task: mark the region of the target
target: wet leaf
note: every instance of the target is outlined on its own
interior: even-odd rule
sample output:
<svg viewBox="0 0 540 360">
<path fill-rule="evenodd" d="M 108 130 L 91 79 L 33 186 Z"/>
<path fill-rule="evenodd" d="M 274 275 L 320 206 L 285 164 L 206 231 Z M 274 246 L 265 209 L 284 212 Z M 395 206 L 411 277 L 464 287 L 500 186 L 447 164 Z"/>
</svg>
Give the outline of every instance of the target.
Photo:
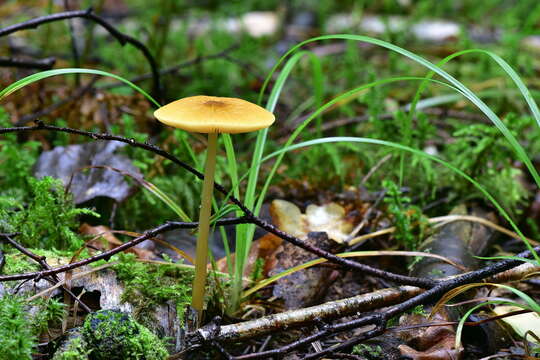
<svg viewBox="0 0 540 360">
<path fill-rule="evenodd" d="M 39 178 L 46 176 L 50 176 L 61 179 L 66 186 L 73 174 L 73 179 L 70 186 L 70 190 L 74 196 L 74 202 L 78 204 L 101 196 L 111 198 L 118 202 L 124 201 L 131 194 L 131 186 L 127 183 L 122 175 L 117 172 L 105 169 L 93 168 L 86 171 L 80 171 L 83 167 L 92 166 L 108 166 L 122 170 L 138 177 L 142 177 L 139 171 L 126 156 L 113 154 L 118 149 L 126 145 L 115 141 L 108 142 L 94 142 L 77 145 L 59 146 L 50 151 L 46 151 L 41 154 L 34 168 L 34 175 Z"/>
<path fill-rule="evenodd" d="M 428 326 L 409 329 L 406 331 L 400 332 L 400 336 L 407 342 L 407 345 L 401 345 L 398 347 L 402 355 L 415 360 L 454 360 L 459 359 L 463 350 L 462 348 L 457 349 L 454 347 L 456 334 L 454 328 L 449 324 L 444 326 Z M 424 324 L 428 322 L 442 322 L 449 321 L 448 316 L 443 310 L 428 321 L 424 316 L 416 314 L 403 316 L 400 320 L 400 326 L 404 326 Z"/>
<path fill-rule="evenodd" d="M 332 270 L 328 268 L 317 267 L 301 270 L 279 279 L 274 287 L 273 295 L 284 299 L 286 309 L 295 309 L 310 305 L 316 302 L 326 290 Z M 281 248 L 277 250 L 276 257 L 277 262 L 270 275 L 277 274 L 295 266 L 317 258 L 317 256 L 289 243 L 284 243 Z M 325 232 L 313 232 L 308 234 L 306 242 L 324 249 L 330 248 L 332 244 Z"/>
</svg>

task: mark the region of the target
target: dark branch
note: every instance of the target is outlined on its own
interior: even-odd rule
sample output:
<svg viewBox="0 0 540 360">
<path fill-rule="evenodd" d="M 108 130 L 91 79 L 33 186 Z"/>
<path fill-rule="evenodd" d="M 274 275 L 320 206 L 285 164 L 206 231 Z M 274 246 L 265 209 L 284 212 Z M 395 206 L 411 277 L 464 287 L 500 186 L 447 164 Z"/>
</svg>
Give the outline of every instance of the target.
<svg viewBox="0 0 540 360">
<path fill-rule="evenodd" d="M 103 18 L 93 13 L 92 8 L 85 10 L 68 11 L 40 17 L 32 19 L 0 29 L 0 37 L 8 35 L 23 30 L 34 29 L 44 24 L 67 19 L 78 18 L 83 18 L 91 20 L 95 22 L 107 30 L 122 46 L 128 43 L 140 50 L 148 61 L 151 68 L 152 76 L 154 84 L 154 93 L 159 103 L 162 99 L 162 92 L 158 67 L 157 63 L 147 47 L 141 42 L 135 38 L 121 32 Z"/>
<path fill-rule="evenodd" d="M 25 60 L 21 59 L 13 58 L 0 57 L 0 66 L 5 67 L 12 67 L 29 69 L 48 70 L 52 68 L 56 62 L 56 58 L 52 57 L 36 60 Z"/>
<path fill-rule="evenodd" d="M 234 357 L 233 360 L 262 359 L 272 356 L 281 355 L 317 340 L 345 330 L 349 330 L 370 324 L 375 324 L 378 326 L 373 330 L 367 331 L 360 336 L 351 339 L 336 346 L 328 348 L 320 352 L 307 355 L 304 359 L 317 359 L 334 352 L 343 351 L 366 340 L 382 334 L 389 319 L 393 318 L 418 305 L 430 303 L 450 290 L 466 284 L 476 282 L 518 266 L 524 262 L 519 260 L 510 259 L 500 261 L 476 271 L 474 271 L 446 280 L 442 281 L 436 286 L 412 298 L 392 307 L 380 313 L 362 315 L 357 319 L 343 323 L 332 325 L 328 325 L 320 331 L 308 337 L 289 344 L 279 348 L 267 351 Z M 532 255 L 530 251 L 525 251 L 517 255 L 519 257 L 528 258 Z M 533 249 L 537 252 L 540 251 L 540 246 Z M 207 340 L 211 343 L 216 340 L 213 338 Z M 215 337 L 219 337 L 218 333 Z"/>
<path fill-rule="evenodd" d="M 167 222 L 167 223 L 147 231 L 142 235 L 131 240 L 115 248 L 73 263 L 52 268 L 43 271 L 21 274 L 6 275 L 0 276 L 0 282 L 35 278 L 39 278 L 56 274 L 67 271 L 101 260 L 109 260 L 111 256 L 128 249 L 140 243 L 145 240 L 150 239 L 162 233 L 172 230 L 182 228 L 188 229 L 191 228 L 196 228 L 199 224 L 196 222 Z M 241 218 L 236 218 L 220 220 L 216 222 L 216 226 L 220 226 L 237 224 L 250 222 L 246 218 L 240 217 Z M 0 238 L 7 239 L 11 234 L 0 234 Z"/>
</svg>

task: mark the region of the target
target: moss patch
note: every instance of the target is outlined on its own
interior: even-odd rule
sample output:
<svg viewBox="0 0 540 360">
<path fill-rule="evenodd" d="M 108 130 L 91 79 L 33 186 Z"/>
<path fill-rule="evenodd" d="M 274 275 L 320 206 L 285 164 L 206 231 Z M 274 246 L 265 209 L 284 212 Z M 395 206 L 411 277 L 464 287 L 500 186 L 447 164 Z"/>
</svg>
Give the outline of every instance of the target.
<svg viewBox="0 0 540 360">
<path fill-rule="evenodd" d="M 18 297 L 12 296 L 5 296 L 0 298 L 0 359 L 9 360 L 20 360 L 31 359 L 32 348 L 37 337 L 32 332 L 32 327 L 29 319 L 25 314 L 25 307 L 22 300 Z"/>
<path fill-rule="evenodd" d="M 193 278 L 193 270 L 180 268 L 171 263 L 171 265 L 155 264 L 147 264 L 136 261 L 134 254 L 123 254 L 119 256 L 121 262 L 113 267 L 119 280 L 124 284 L 125 288 L 122 298 L 123 301 L 130 302 L 135 308 L 135 316 L 137 320 L 149 317 L 148 316 L 156 306 L 171 301 L 175 303 L 178 315 L 182 320 L 185 307 L 191 303 L 191 285 Z"/>
<path fill-rule="evenodd" d="M 116 311 L 108 310 L 104 310 L 91 314 L 87 317 L 83 326 L 82 337 L 90 350 L 89 357 L 94 360 L 129 360 L 133 359 L 158 360 L 162 360 L 168 357 L 168 353 L 162 341 L 145 327 L 136 322 L 130 315 Z"/>
<path fill-rule="evenodd" d="M 89 360 L 88 354 L 91 352 L 88 350 L 86 342 L 82 339 L 81 335 L 77 330 L 69 337 L 61 348 L 55 354 L 52 360 Z"/>
<path fill-rule="evenodd" d="M 11 249 L 10 252 L 5 253 L 5 263 L 1 273 L 6 275 L 17 274 L 28 272 L 32 272 L 42 270 L 36 262 L 20 252 Z M 61 265 L 69 263 L 69 259 L 72 255 L 74 253 L 70 251 L 48 250 L 31 248 L 29 250 L 39 256 L 45 256 L 48 263 L 52 266 Z M 80 256 L 86 256 L 88 252 L 86 252 Z"/>
</svg>

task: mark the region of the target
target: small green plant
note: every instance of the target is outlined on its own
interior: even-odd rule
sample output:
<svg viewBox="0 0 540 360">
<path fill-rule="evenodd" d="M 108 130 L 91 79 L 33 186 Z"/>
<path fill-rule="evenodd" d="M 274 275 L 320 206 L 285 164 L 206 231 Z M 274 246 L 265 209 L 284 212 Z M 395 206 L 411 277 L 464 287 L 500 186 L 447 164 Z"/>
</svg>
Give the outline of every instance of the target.
<svg viewBox="0 0 540 360">
<path fill-rule="evenodd" d="M 396 228 L 394 235 L 399 244 L 408 250 L 416 250 L 420 242 L 424 237 L 424 233 L 428 224 L 419 207 L 410 204 L 411 199 L 403 194 L 395 183 L 389 180 L 384 180 L 383 185 L 387 192 L 384 201 L 387 205 L 387 210 L 392 216 L 393 223 Z"/>
<path fill-rule="evenodd" d="M 383 351 L 381 347 L 382 346 L 376 345 L 359 344 L 353 347 L 352 354 L 357 355 L 363 356 L 364 355 L 368 355 L 372 357 L 377 359 L 382 357 L 383 355 Z"/>
<path fill-rule="evenodd" d="M 73 250 L 77 249 L 83 244 L 83 240 L 73 231 L 78 225 L 77 217 L 83 214 L 99 217 L 99 214 L 87 209 L 79 209 L 74 206 L 70 194 L 66 193 L 61 181 L 50 177 L 45 177 L 42 179 L 28 178 L 31 193 L 30 202 L 26 205 L 10 197 L 0 197 L 0 230 L 4 232 L 19 232 L 18 240 L 22 245 L 33 248 L 54 249 L 64 250 L 68 249 Z"/>
<path fill-rule="evenodd" d="M 66 315 L 66 311 L 65 304 L 58 300 L 54 298 L 38 298 L 32 302 L 32 306 L 37 306 L 41 309 L 34 316 L 32 319 L 32 326 L 34 334 L 42 334 L 48 331 L 48 329 L 52 326 L 58 325 Z"/>
<path fill-rule="evenodd" d="M 410 314 L 420 315 L 422 316 L 426 316 L 428 315 L 425 310 L 423 305 L 418 305 L 409 311 Z"/>
<path fill-rule="evenodd" d="M 23 360 L 32 358 L 32 352 L 39 335 L 47 332 L 50 326 L 56 325 L 65 315 L 64 305 L 59 301 L 55 299 L 37 299 L 27 303 L 22 297 L 16 296 L 5 295 L 0 298 L 0 359 L 11 360 Z M 29 312 L 30 307 L 34 310 Z"/>
<path fill-rule="evenodd" d="M 497 128 L 484 124 L 461 125 L 456 125 L 457 130 L 453 134 L 455 141 L 448 145 L 445 151 L 445 155 L 454 165 L 474 178 L 486 188 L 512 215 L 516 215 L 519 207 L 525 200 L 527 193 L 521 182 L 516 180 L 523 173 L 518 169 L 514 167 L 512 156 L 512 148 Z M 531 117 L 516 117 L 510 113 L 504 120 L 514 136 L 523 133 L 532 132 L 527 129 L 534 125 Z M 445 183 L 451 184 L 458 193 L 460 198 L 472 198 L 480 196 L 476 191 L 471 192 L 470 187 L 454 174 L 449 174 Z M 538 136 L 533 137 L 529 135 L 527 145 L 531 150 L 537 148 Z"/>
<path fill-rule="evenodd" d="M 27 317 L 23 300 L 15 296 L 2 296 L 0 299 L 0 358 L 7 360 L 28 360 L 32 359 L 32 350 L 36 337 L 32 330 L 31 322 Z"/>
<path fill-rule="evenodd" d="M 88 348 L 86 342 L 78 335 L 78 334 L 72 335 L 72 338 L 67 340 L 68 343 L 65 346 L 65 348 L 57 350 L 52 360 L 88 360 L 91 352 Z"/>
</svg>

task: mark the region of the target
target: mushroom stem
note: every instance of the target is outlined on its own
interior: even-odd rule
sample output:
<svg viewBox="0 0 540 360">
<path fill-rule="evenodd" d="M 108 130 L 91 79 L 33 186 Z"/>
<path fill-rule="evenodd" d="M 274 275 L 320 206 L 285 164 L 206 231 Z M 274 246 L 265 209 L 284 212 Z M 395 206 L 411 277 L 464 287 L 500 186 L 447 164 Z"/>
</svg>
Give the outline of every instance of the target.
<svg viewBox="0 0 540 360">
<path fill-rule="evenodd" d="M 198 327 L 202 319 L 204 300 L 205 286 L 207 271 L 208 243 L 211 209 L 217 148 L 217 143 L 218 133 L 209 133 L 203 185 L 199 221 L 198 236 L 196 244 L 195 274 L 192 291 L 192 308 L 197 312 L 197 323 L 196 327 Z"/>
</svg>

